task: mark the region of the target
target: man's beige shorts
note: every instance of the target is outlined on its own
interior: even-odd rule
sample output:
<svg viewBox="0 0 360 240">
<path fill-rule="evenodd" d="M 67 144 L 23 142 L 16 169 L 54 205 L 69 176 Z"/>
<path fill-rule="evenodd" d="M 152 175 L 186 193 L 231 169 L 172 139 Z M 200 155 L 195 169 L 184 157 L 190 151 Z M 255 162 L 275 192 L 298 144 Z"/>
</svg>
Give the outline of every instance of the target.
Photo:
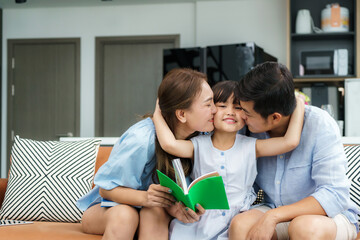
<svg viewBox="0 0 360 240">
<path fill-rule="evenodd" d="M 355 225 L 349 222 L 349 220 L 342 214 L 337 214 L 333 219 L 337 227 L 337 234 L 335 240 L 351 240 L 355 239 L 357 234 Z M 277 224 L 276 228 L 277 236 L 278 240 L 289 240 L 288 229 L 290 222 L 284 222 L 282 223 Z M 265 213 L 267 211 L 271 209 L 270 207 L 264 205 L 263 205 L 252 208 L 252 209 L 256 209 L 261 211 Z"/>
</svg>

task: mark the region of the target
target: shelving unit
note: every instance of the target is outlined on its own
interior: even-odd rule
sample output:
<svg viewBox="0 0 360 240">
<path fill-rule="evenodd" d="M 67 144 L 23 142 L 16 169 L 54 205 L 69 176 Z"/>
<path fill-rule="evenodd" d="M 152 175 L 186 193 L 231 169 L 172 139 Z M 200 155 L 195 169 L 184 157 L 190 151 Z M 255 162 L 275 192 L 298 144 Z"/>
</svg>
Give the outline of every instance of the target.
<svg viewBox="0 0 360 240">
<path fill-rule="evenodd" d="M 356 24 L 359 13 L 359 6 L 360 0 L 342 0 L 336 1 L 341 7 L 345 7 L 349 9 L 349 32 L 328 32 L 304 34 L 298 34 L 295 32 L 295 28 L 297 13 L 300 9 L 308 9 L 313 19 L 314 25 L 319 28 L 321 28 L 321 12 L 326 6 L 328 4 L 334 3 L 334 0 L 319 0 L 315 1 L 311 0 L 288 0 L 288 36 L 287 45 L 288 51 L 287 58 L 287 64 L 293 75 L 296 86 L 300 86 L 304 83 L 317 83 L 321 82 L 325 83 L 332 82 L 343 83 L 343 79 L 358 77 L 360 72 L 359 65 L 359 43 L 357 43 L 357 38 L 359 30 L 359 24 Z M 328 75 L 310 75 L 300 76 L 299 73 L 300 55 L 301 51 L 328 50 L 342 49 L 344 48 L 348 50 L 349 61 L 348 76 Z"/>
<path fill-rule="evenodd" d="M 345 85 L 345 79 L 360 78 L 360 40 L 358 39 L 360 35 L 360 0 L 340 0 L 336 1 L 330 0 L 287 0 L 287 65 L 294 77 L 295 87 L 300 90 L 307 93 L 311 92 L 312 104 L 319 107 L 325 95 L 327 99 L 327 104 L 332 104 L 336 109 L 336 120 L 343 120 L 345 129 L 347 128 L 347 122 L 345 118 L 345 98 L 346 94 Z M 348 49 L 348 75 L 344 76 L 334 75 L 306 75 L 300 76 L 299 72 L 300 56 L 301 51 L 312 51 L 327 50 L 344 49 Z M 328 32 L 304 34 L 296 34 L 296 20 L 297 14 L 300 9 L 307 9 L 309 10 L 315 26 L 321 29 L 321 12 L 327 4 L 337 3 L 342 7 L 346 7 L 349 11 L 349 32 Z"/>
<path fill-rule="evenodd" d="M 335 33 L 320 33 L 302 34 L 292 33 L 291 36 L 292 41 L 311 40 L 317 40 L 315 41 L 322 40 L 332 40 L 349 39 L 353 40 L 355 36 L 355 32 L 351 31 L 353 32 L 347 32 L 339 33 L 333 32 Z"/>
</svg>

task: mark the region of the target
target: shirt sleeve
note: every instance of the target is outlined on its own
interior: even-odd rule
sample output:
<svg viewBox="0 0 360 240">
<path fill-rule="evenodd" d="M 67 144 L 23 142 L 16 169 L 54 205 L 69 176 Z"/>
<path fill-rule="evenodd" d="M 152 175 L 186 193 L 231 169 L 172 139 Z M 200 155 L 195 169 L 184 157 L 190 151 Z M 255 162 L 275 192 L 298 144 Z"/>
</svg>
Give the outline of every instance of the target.
<svg viewBox="0 0 360 240">
<path fill-rule="evenodd" d="M 312 178 L 315 183 L 316 188 L 313 194 L 311 194 L 321 205 L 329 217 L 333 217 L 338 214 L 348 209 L 350 200 L 349 191 L 350 184 L 346 176 L 347 166 L 347 162 L 340 136 L 338 127 L 333 119 L 328 116 L 324 116 L 319 122 L 314 151 L 312 169 Z"/>
<path fill-rule="evenodd" d="M 140 126 L 135 125 L 122 135 L 118 141 L 114 146 L 109 158 L 107 162 L 102 165 L 95 176 L 94 183 L 103 189 L 110 190 L 116 187 L 121 186 L 137 189 L 142 189 L 144 178 L 144 172 L 151 176 L 152 169 L 146 169 L 155 167 L 155 131 L 152 123 L 150 128 L 148 125 Z"/>
</svg>

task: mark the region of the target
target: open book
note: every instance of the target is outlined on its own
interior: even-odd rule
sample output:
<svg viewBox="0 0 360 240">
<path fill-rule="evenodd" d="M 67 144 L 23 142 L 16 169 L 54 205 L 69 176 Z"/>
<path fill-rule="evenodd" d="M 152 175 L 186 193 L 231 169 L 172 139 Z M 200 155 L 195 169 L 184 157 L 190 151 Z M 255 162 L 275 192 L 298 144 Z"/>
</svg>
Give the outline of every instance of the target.
<svg viewBox="0 0 360 240">
<path fill-rule="evenodd" d="M 177 200 L 182 202 L 188 207 L 195 211 L 195 206 L 198 202 L 204 209 L 229 209 L 229 206 L 226 194 L 222 177 L 216 172 L 211 172 L 201 176 L 193 181 L 188 187 L 180 159 L 174 159 L 173 164 L 175 172 L 176 183 L 171 179 L 167 176 L 158 170 L 157 171 L 159 179 L 161 185 L 172 189 L 172 195 L 174 195 Z"/>
</svg>

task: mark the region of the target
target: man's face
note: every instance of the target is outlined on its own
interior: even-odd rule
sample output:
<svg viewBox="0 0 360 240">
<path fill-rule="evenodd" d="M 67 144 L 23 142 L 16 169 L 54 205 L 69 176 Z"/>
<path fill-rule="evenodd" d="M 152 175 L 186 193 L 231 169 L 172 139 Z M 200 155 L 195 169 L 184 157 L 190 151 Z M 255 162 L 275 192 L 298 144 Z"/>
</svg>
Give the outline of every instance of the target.
<svg viewBox="0 0 360 240">
<path fill-rule="evenodd" d="M 269 123 L 268 124 L 268 119 L 264 119 L 259 113 L 255 112 L 254 108 L 254 103 L 253 101 L 249 101 L 245 102 L 240 100 L 240 104 L 242 109 L 241 116 L 244 120 L 250 131 L 254 133 L 258 133 L 265 132 L 271 130 L 271 127 Z"/>
</svg>

